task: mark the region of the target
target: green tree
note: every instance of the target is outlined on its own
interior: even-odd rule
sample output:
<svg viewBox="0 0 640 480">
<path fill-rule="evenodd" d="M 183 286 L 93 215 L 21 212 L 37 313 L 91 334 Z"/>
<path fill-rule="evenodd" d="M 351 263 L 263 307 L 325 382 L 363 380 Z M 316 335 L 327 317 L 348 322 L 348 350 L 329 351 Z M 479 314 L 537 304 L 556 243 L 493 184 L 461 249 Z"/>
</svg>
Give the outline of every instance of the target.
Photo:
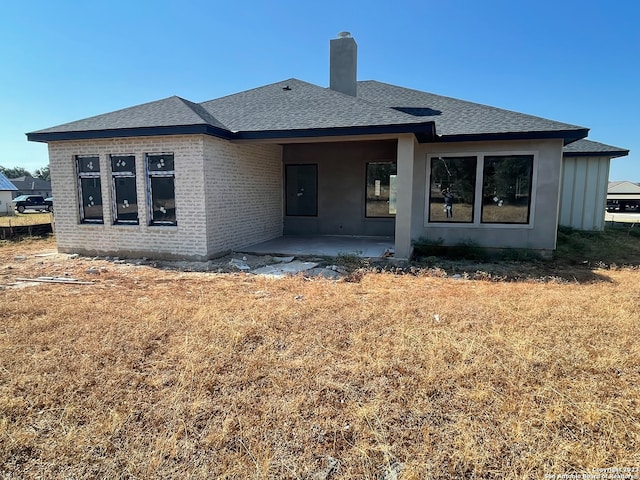
<svg viewBox="0 0 640 480">
<path fill-rule="evenodd" d="M 34 177 L 39 178 L 45 181 L 50 181 L 50 170 L 48 164 L 47 166 L 40 169 L 36 169 L 34 173 Z"/>
<path fill-rule="evenodd" d="M 4 174 L 8 179 L 16 178 L 24 176 L 31 176 L 31 173 L 25 169 L 21 167 L 14 167 L 12 168 L 0 166 L 0 172 Z"/>
</svg>

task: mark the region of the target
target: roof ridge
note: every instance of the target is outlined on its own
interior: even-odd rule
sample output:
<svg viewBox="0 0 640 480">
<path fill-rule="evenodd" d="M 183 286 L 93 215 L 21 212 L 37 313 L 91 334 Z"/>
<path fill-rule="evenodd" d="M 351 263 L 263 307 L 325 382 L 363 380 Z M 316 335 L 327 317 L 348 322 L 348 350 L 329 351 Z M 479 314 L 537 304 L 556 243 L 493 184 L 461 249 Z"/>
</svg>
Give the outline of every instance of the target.
<svg viewBox="0 0 640 480">
<path fill-rule="evenodd" d="M 178 96 L 176 97 L 180 100 L 192 111 L 205 122 L 213 126 L 224 129 L 230 131 L 224 124 L 213 115 L 209 112 L 201 105 Z"/>
<path fill-rule="evenodd" d="M 244 94 L 272 86 L 293 81 L 295 81 L 311 85 L 315 85 L 293 77 L 288 79 L 284 80 L 277 81 L 269 84 L 263 85 L 238 92 L 233 93 L 219 97 L 214 98 L 197 103 L 202 106 L 204 104 L 229 98 L 237 95 Z"/>
</svg>

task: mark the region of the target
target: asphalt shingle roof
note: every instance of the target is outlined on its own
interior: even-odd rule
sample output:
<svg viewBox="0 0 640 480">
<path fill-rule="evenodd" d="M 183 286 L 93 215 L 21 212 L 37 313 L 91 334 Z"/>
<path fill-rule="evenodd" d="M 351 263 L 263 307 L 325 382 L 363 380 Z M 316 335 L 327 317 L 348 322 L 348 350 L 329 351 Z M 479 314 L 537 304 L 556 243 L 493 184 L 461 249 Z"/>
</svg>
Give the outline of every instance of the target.
<svg viewBox="0 0 640 480">
<path fill-rule="evenodd" d="M 564 138 L 568 142 L 584 137 L 588 131 L 582 127 L 470 102 L 373 81 L 358 82 L 358 97 L 351 96 L 293 78 L 202 103 L 195 103 L 175 96 L 34 132 L 28 134 L 28 139 L 42 141 L 81 138 L 136 135 L 146 128 L 146 134 L 205 133 L 231 138 L 262 138 L 282 132 L 284 137 L 298 131 L 306 134 L 322 135 L 326 133 L 345 134 L 343 129 L 354 129 L 353 133 L 374 133 L 358 129 L 373 127 L 392 127 L 393 133 L 412 132 L 423 136 L 420 141 L 433 140 L 433 130 L 445 140 L 462 140 L 466 137 L 521 134 L 520 138 L 527 138 L 531 133 Z M 78 132 L 85 136 L 74 137 Z"/>
<path fill-rule="evenodd" d="M 22 176 L 9 180 L 20 190 L 51 190 L 51 183 L 40 178 L 29 176 Z"/>
<path fill-rule="evenodd" d="M 354 97 L 292 78 L 287 80 L 202 103 L 202 107 L 221 121 L 232 131 L 279 131 L 305 129 L 321 129 L 364 126 L 426 123 L 430 119 L 420 118 Z"/>
<path fill-rule="evenodd" d="M 406 88 L 375 81 L 359 81 L 357 89 L 357 97 L 393 108 L 414 109 L 420 109 L 427 114 L 434 113 L 424 118 L 435 121 L 437 134 L 442 136 L 492 134 L 522 132 L 559 131 L 583 129 L 582 127 L 480 104 L 421 91 Z"/>
<path fill-rule="evenodd" d="M 565 156 L 583 156 L 587 154 L 598 154 L 604 156 L 619 157 L 628 155 L 629 150 L 585 139 L 582 139 L 565 146 L 563 151 Z"/>
<path fill-rule="evenodd" d="M 143 104 L 88 118 L 33 132 L 38 133 L 69 132 L 134 128 L 165 127 L 187 125 L 210 125 L 221 128 L 226 128 L 222 124 L 197 104 L 183 99 L 177 96 L 173 96 L 164 99 Z"/>
</svg>

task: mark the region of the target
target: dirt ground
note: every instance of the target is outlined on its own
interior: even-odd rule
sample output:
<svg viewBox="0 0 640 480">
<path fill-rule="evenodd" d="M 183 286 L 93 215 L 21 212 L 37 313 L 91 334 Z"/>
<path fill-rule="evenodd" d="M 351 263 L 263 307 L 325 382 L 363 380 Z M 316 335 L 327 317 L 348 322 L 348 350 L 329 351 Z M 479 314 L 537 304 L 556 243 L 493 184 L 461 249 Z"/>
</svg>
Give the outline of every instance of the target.
<svg viewBox="0 0 640 480">
<path fill-rule="evenodd" d="M 423 258 L 408 265 L 400 266 L 384 259 L 366 259 L 353 256 L 332 257 L 278 257 L 237 253 L 203 262 L 191 261 L 165 261 L 143 258 L 91 257 L 74 254 L 58 253 L 53 237 L 43 239 L 35 238 L 5 243 L 0 250 L 0 289 L 33 287 L 39 284 L 24 279 L 33 279 L 61 281 L 70 279 L 85 282 L 102 282 L 135 272 L 153 277 L 160 276 L 167 271 L 171 271 L 204 275 L 232 273 L 251 275 L 256 270 L 266 266 L 277 266 L 287 262 L 317 264 L 312 268 L 305 267 L 298 273 L 308 278 L 321 277 L 337 281 L 356 281 L 365 273 L 386 272 L 443 278 L 487 280 L 504 282 L 521 281 L 585 283 L 603 281 L 602 269 L 618 268 L 601 262 L 527 261 L 493 261 L 454 260 L 442 258 Z"/>
</svg>

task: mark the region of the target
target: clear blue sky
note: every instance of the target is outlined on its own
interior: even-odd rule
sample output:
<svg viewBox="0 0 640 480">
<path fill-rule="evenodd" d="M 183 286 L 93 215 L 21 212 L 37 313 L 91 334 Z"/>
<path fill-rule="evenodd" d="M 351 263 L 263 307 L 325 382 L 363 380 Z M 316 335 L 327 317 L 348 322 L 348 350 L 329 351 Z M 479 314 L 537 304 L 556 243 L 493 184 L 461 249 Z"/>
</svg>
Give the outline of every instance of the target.
<svg viewBox="0 0 640 480">
<path fill-rule="evenodd" d="M 612 160 L 610 179 L 640 182 L 640 2 L 633 0 L 508 0 L 326 1 L 312 2 L 281 0 L 220 2 L 211 0 L 182 0 L 36 1 L 1 0 L 0 11 L 0 165 L 34 170 L 48 164 L 46 144 L 27 142 L 24 133 L 175 95 L 199 102 L 293 77 L 327 87 L 329 40 L 342 30 L 350 31 L 359 45 L 358 78 L 364 80 L 372 79 L 549 118 L 590 128 L 590 139 L 632 150 L 629 157 Z"/>
</svg>

